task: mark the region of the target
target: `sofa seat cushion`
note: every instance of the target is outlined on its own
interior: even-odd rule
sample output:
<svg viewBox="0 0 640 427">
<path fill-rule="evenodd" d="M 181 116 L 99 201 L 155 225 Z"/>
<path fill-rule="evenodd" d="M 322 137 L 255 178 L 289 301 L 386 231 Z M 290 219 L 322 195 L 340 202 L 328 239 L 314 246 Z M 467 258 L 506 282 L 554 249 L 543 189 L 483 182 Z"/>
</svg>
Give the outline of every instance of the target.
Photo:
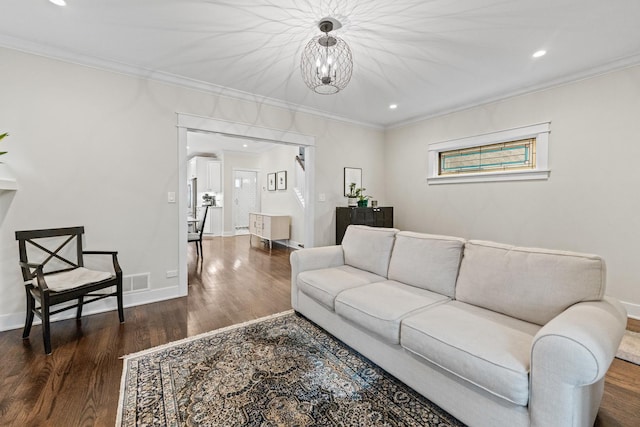
<svg viewBox="0 0 640 427">
<path fill-rule="evenodd" d="M 484 309 L 456 301 L 451 301 L 410 316 L 404 319 L 401 326 L 401 345 L 409 351 L 439 366 L 464 380 L 474 384 L 491 393 L 517 405 L 527 406 L 529 391 L 530 352 L 533 339 L 540 326 Z"/>
<path fill-rule="evenodd" d="M 446 302 L 449 298 L 420 288 L 389 280 L 359 287 L 341 292 L 337 297 L 335 303 L 335 312 L 359 326 L 377 335 L 386 342 L 397 345 L 400 343 L 400 322 L 407 316 L 435 304 Z"/>
<path fill-rule="evenodd" d="M 72 270 L 46 275 L 45 280 L 47 286 L 51 291 L 60 292 L 80 287 L 86 285 L 103 281 L 114 277 L 114 275 L 108 272 L 91 270 L 83 267 L 79 267 Z M 33 286 L 38 287 L 36 279 L 32 280 Z"/>
<path fill-rule="evenodd" d="M 333 311 L 335 298 L 340 293 L 345 290 L 365 285 L 372 283 L 386 280 L 386 278 L 349 266 L 345 265 L 337 267 L 306 271 L 299 274 L 297 280 L 297 284 L 300 291 Z"/>
</svg>

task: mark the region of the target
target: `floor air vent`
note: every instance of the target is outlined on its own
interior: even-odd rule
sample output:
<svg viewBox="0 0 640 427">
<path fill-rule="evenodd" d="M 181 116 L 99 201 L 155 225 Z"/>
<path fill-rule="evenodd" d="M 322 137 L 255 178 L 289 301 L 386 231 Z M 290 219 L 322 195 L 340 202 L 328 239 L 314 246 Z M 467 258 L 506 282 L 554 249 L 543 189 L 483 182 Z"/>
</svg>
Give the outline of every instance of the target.
<svg viewBox="0 0 640 427">
<path fill-rule="evenodd" d="M 147 290 L 149 289 L 150 279 L 150 273 L 144 273 L 140 274 L 123 276 L 123 292 L 126 293 L 137 292 Z"/>
</svg>

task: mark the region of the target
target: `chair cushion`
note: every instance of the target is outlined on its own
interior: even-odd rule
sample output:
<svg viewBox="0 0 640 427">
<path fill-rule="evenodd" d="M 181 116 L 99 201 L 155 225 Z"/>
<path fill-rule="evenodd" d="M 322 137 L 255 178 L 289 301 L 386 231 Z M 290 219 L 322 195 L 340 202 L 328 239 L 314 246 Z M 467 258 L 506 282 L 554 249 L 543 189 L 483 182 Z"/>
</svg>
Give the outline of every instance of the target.
<svg viewBox="0 0 640 427">
<path fill-rule="evenodd" d="M 465 240 L 460 238 L 416 233 L 412 232 L 398 232 L 389 264 L 388 279 L 400 282 L 436 292 L 453 298 L 455 294 L 455 285 Z"/>
<path fill-rule="evenodd" d="M 404 319 L 401 326 L 401 345 L 406 349 L 422 357 L 459 377 L 484 389 L 493 394 L 518 405 L 527 406 L 529 391 L 529 377 L 531 344 L 536 333 L 541 327 L 537 325 L 457 301 L 451 301 L 428 309 Z"/>
<path fill-rule="evenodd" d="M 50 290 L 59 292 L 76 288 L 85 285 L 98 282 L 112 278 L 114 275 L 108 272 L 97 271 L 88 269 L 83 267 L 79 267 L 72 270 L 53 274 L 45 275 L 45 282 Z M 33 285 L 37 287 L 36 279 L 33 280 Z"/>
<path fill-rule="evenodd" d="M 400 343 L 400 322 L 407 316 L 432 305 L 448 301 L 447 297 L 416 287 L 389 280 L 358 287 L 340 292 L 335 301 L 335 312 L 341 316 L 351 321 L 361 327 L 381 337 L 384 341 L 396 345 Z"/>
<path fill-rule="evenodd" d="M 605 262 L 598 256 L 571 252 L 517 247 L 482 241 L 468 241 L 465 246 L 464 254 L 456 287 L 456 300 L 482 307 L 530 322 L 543 325 L 575 303 L 585 301 L 602 300 L 605 288 Z"/>
<path fill-rule="evenodd" d="M 306 271 L 299 274 L 297 278 L 297 283 L 299 290 L 318 302 L 322 304 L 333 311 L 335 298 L 342 291 L 371 283 L 385 280 L 385 278 L 350 266 L 342 266 L 338 267 Z"/>
<path fill-rule="evenodd" d="M 192 233 L 188 233 L 188 240 L 189 242 L 194 241 L 200 240 L 200 233 L 196 233 L 190 232 Z"/>
<path fill-rule="evenodd" d="M 395 235 L 398 231 L 397 229 L 372 227 L 359 225 L 351 225 L 347 228 L 342 242 L 345 264 L 367 271 L 386 278 L 392 249 L 394 244 Z"/>
</svg>

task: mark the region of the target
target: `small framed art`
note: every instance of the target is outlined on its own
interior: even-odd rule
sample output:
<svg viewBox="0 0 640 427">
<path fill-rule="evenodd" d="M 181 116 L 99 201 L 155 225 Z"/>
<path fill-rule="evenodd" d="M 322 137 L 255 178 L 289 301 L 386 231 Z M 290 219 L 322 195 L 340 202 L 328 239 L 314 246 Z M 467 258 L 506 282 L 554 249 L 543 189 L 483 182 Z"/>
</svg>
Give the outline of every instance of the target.
<svg viewBox="0 0 640 427">
<path fill-rule="evenodd" d="M 279 171 L 277 172 L 276 185 L 276 189 L 279 190 L 286 190 L 287 188 L 287 171 Z"/>
<path fill-rule="evenodd" d="M 362 169 L 358 168 L 344 167 L 344 196 L 348 198 L 351 193 L 351 185 L 355 189 L 362 188 Z"/>
<path fill-rule="evenodd" d="M 268 191 L 275 191 L 276 189 L 276 173 L 268 173 L 267 176 L 267 182 L 268 186 L 267 187 Z"/>
</svg>

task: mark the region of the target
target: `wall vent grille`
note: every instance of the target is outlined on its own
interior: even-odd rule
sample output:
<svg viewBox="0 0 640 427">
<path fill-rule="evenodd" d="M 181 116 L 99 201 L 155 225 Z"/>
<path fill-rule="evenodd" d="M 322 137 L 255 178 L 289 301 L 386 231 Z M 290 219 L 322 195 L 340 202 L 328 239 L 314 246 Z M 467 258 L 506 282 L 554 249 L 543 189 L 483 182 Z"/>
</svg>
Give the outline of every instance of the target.
<svg viewBox="0 0 640 427">
<path fill-rule="evenodd" d="M 150 289 L 150 273 L 142 273 L 139 274 L 123 276 L 123 293 L 130 293 L 144 291 Z"/>
</svg>

